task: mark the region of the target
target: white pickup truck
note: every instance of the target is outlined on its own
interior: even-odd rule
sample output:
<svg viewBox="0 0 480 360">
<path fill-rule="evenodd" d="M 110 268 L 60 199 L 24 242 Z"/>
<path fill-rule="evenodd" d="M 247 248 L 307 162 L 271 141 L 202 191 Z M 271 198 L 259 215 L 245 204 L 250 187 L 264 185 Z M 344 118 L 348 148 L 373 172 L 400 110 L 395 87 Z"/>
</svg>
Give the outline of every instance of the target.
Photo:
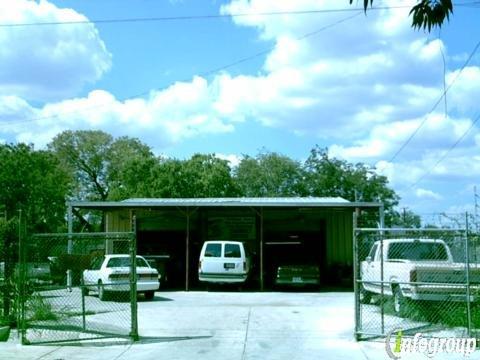
<svg viewBox="0 0 480 360">
<path fill-rule="evenodd" d="M 389 239 L 382 242 L 378 241 L 374 243 L 366 260 L 361 263 L 361 271 L 360 302 L 369 304 L 373 295 L 382 293 L 382 270 L 383 272 L 383 293 L 387 296 L 393 296 L 394 311 L 398 315 L 404 315 L 404 305 L 406 300 L 451 301 L 467 301 L 467 271 L 466 264 L 454 262 L 450 249 L 443 240 L 431 239 Z M 480 270 L 477 265 L 470 265 L 469 271 L 470 289 L 470 301 L 476 301 L 480 282 Z M 383 258 L 381 252 L 383 246 Z"/>
</svg>

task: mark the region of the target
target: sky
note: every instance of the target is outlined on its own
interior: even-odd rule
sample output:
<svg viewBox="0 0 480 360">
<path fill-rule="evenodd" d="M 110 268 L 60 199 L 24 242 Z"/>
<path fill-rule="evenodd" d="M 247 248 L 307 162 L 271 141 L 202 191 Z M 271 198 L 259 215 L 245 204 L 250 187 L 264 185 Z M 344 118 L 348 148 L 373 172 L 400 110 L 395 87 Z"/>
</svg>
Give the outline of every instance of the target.
<svg viewBox="0 0 480 360">
<path fill-rule="evenodd" d="M 0 1 L 0 143 L 27 142 L 41 149 L 63 130 L 102 130 L 116 136 L 137 137 L 152 148 L 157 155 L 186 158 L 195 153 L 214 153 L 235 165 L 245 155 L 255 156 L 261 150 L 275 151 L 303 162 L 315 146 L 328 148 L 330 155 L 353 163 L 362 162 L 374 167 L 379 174 L 387 176 L 391 186 L 401 197 L 400 205 L 420 214 L 474 212 L 474 186 L 480 191 L 480 78 L 480 3 L 475 0 L 455 1 L 454 14 L 442 28 L 429 32 L 412 29 L 408 11 L 413 2 L 400 0 L 374 0 L 374 6 L 382 8 L 362 12 L 363 0 L 350 6 L 348 0 L 300 0 L 294 1 L 250 0 L 108 0 L 96 1 L 74 0 Z"/>
</svg>

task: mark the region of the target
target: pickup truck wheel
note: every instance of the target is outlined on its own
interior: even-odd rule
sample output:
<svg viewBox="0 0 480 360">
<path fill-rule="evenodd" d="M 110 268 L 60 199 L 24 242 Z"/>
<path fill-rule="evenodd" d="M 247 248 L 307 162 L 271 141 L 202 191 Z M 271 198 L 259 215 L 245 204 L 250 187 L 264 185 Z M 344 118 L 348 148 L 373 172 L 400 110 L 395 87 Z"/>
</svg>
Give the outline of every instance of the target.
<svg viewBox="0 0 480 360">
<path fill-rule="evenodd" d="M 360 295 L 359 293 L 360 303 L 363 304 L 370 304 L 371 302 L 372 297 L 372 293 L 362 288 L 361 290 L 360 288 Z"/>
<path fill-rule="evenodd" d="M 100 280 L 98 283 L 98 295 L 100 300 L 102 301 L 106 300 L 106 291 L 105 291 L 103 283 Z"/>
<path fill-rule="evenodd" d="M 399 286 L 397 285 L 395 286 L 394 286 L 392 290 L 393 294 L 393 305 L 394 311 L 396 315 L 401 317 L 405 316 L 405 308 L 406 300 L 403 295 Z"/>
<path fill-rule="evenodd" d="M 154 298 L 154 293 L 156 292 L 152 291 L 146 291 L 144 294 L 146 300 L 153 300 Z"/>
</svg>

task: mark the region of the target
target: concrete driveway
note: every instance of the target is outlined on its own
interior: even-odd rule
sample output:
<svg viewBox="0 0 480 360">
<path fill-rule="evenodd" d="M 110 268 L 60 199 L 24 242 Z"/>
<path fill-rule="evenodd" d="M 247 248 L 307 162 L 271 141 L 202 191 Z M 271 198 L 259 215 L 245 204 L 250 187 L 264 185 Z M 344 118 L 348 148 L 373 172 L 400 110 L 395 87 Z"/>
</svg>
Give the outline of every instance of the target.
<svg viewBox="0 0 480 360">
<path fill-rule="evenodd" d="M 163 359 L 299 359 L 387 359 L 384 342 L 356 342 L 353 338 L 354 316 L 353 293 L 300 293 L 286 292 L 264 293 L 210 292 L 157 292 L 154 301 L 138 301 L 141 341 L 132 344 L 113 341 L 74 343 L 62 346 L 22 346 L 14 339 L 0 346 L 0 359 Z M 480 358 L 477 352 L 469 357 L 475 359 Z M 410 358 L 425 359 L 425 355 Z M 451 359 L 456 357 L 450 356 L 441 358 Z"/>
</svg>

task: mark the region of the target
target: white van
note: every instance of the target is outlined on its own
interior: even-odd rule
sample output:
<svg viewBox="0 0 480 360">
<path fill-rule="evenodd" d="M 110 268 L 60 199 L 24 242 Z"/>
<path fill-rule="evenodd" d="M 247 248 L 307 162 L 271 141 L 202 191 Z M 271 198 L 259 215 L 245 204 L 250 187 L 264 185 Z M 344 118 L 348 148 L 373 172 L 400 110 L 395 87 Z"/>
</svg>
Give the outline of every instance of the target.
<svg viewBox="0 0 480 360">
<path fill-rule="evenodd" d="M 236 241 L 206 241 L 201 249 L 198 270 L 199 280 L 203 282 L 218 283 L 244 283 L 247 279 L 250 268 L 250 260 L 247 254 L 243 243 Z"/>
</svg>

